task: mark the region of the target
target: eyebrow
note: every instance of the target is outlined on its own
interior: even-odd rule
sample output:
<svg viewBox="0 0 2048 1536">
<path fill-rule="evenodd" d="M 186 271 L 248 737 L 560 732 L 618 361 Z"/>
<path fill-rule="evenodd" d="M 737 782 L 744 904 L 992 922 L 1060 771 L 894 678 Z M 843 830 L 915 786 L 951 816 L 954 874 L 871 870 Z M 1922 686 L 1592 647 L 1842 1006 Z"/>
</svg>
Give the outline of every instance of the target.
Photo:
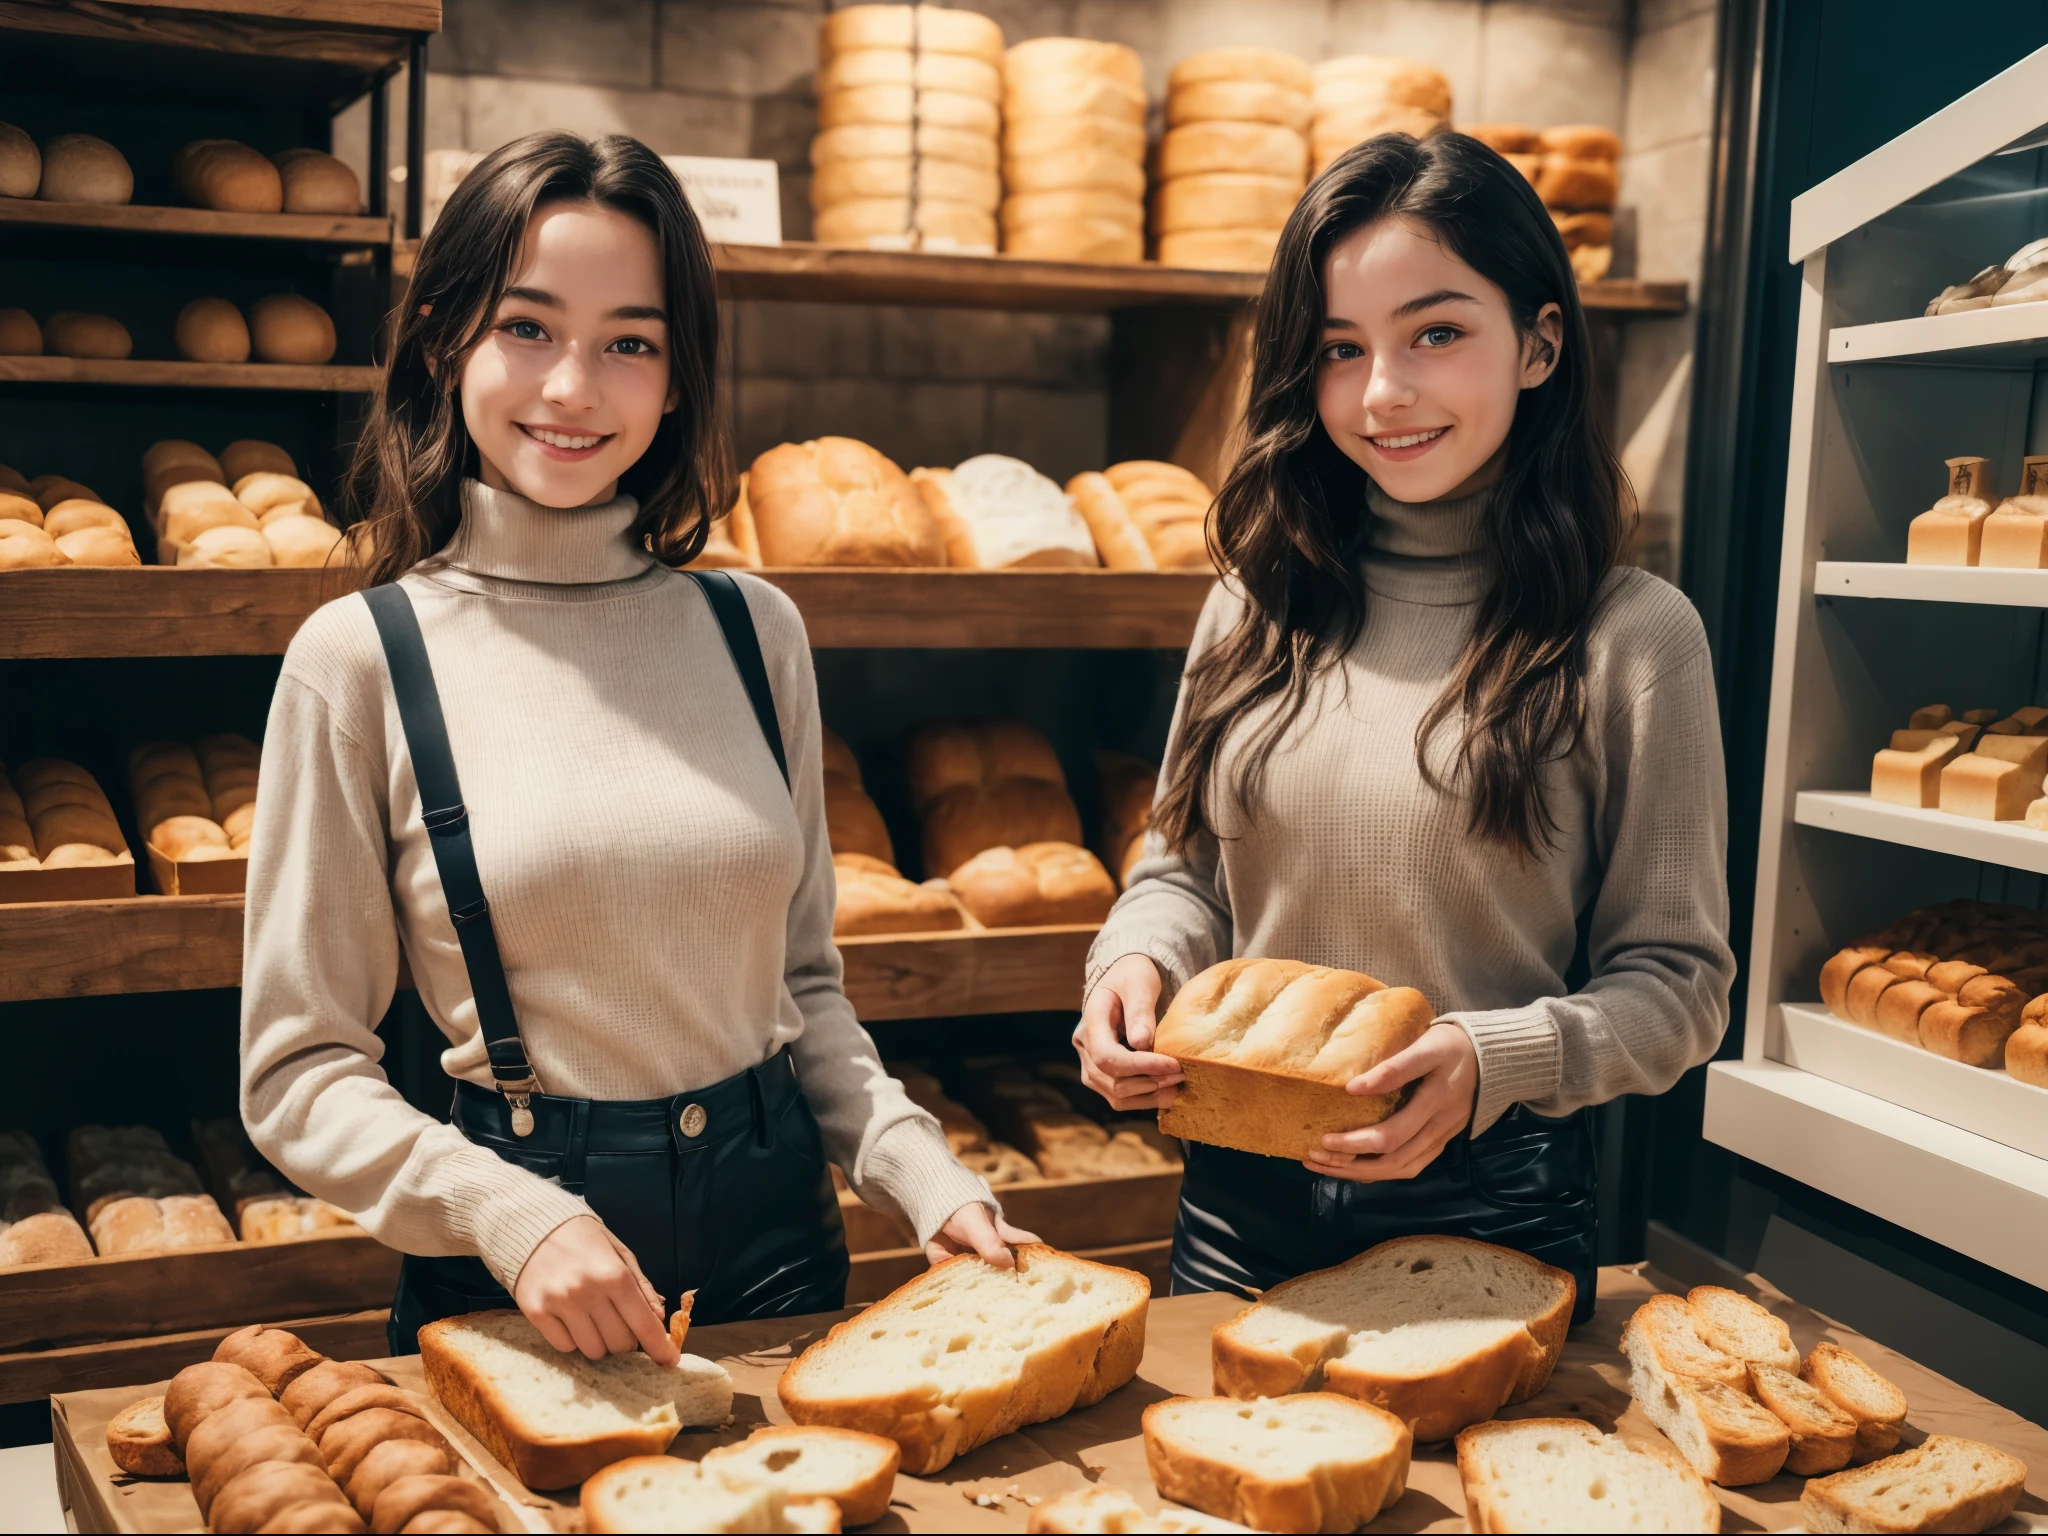
<svg viewBox="0 0 2048 1536">
<path fill-rule="evenodd" d="M 515 285 L 504 289 L 503 300 L 524 302 L 540 307 L 560 309 L 565 307 L 560 299 L 547 291 L 532 287 Z M 605 319 L 650 321 L 667 324 L 666 311 L 658 306 L 629 305 L 615 308 L 606 313 Z"/>
<path fill-rule="evenodd" d="M 1394 318 L 1402 318 L 1443 303 L 1457 302 L 1478 303 L 1476 297 L 1457 290 L 1441 289 L 1411 300 L 1397 307 L 1393 312 Z"/>
</svg>

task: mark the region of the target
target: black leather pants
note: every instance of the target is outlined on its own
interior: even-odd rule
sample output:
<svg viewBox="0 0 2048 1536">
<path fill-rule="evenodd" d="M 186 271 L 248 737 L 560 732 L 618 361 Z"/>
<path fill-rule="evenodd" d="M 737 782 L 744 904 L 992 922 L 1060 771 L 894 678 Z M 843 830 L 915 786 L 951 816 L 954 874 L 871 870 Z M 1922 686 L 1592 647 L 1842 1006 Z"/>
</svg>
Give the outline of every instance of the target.
<svg viewBox="0 0 2048 1536">
<path fill-rule="evenodd" d="M 657 1100 L 615 1102 L 533 1097 L 534 1134 L 513 1136 L 507 1107 L 498 1092 L 459 1083 L 452 1121 L 470 1140 L 584 1198 L 638 1261 L 670 1311 L 683 1291 L 696 1289 L 692 1321 L 707 1323 L 828 1311 L 843 1307 L 849 1264 L 842 1223 L 817 1127 L 786 1049 L 760 1066 L 693 1092 Z M 478 1257 L 404 1257 L 388 1329 L 393 1354 L 416 1353 L 418 1328 L 443 1316 L 514 1305 Z"/>
<path fill-rule="evenodd" d="M 1247 1296 L 1309 1271 L 1334 1266 L 1387 1239 L 1424 1233 L 1462 1236 L 1514 1248 L 1571 1273 L 1578 1284 L 1574 1323 L 1590 1318 L 1595 1298 L 1596 1171 L 1590 1112 L 1582 1110 L 1558 1120 L 1539 1117 L 1518 1104 L 1478 1138 L 1458 1137 L 1411 1180 L 1364 1184 L 1312 1174 L 1296 1161 L 1189 1143 L 1171 1259 L 1171 1294 L 1224 1290 Z"/>
</svg>

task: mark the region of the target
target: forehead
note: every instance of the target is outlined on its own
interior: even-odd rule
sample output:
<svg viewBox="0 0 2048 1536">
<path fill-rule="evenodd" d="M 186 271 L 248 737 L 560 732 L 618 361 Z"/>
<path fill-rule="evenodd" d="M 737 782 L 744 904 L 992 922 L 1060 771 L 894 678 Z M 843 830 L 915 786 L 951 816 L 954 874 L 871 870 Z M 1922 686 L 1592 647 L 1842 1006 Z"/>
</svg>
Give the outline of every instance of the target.
<svg viewBox="0 0 2048 1536">
<path fill-rule="evenodd" d="M 579 201 L 542 204 L 528 221 L 510 279 L 514 285 L 543 288 L 572 304 L 586 298 L 609 305 L 620 302 L 659 304 L 663 280 L 660 252 L 653 232 L 636 219 L 598 203 Z"/>
<path fill-rule="evenodd" d="M 1325 260 L 1324 285 L 1327 312 L 1361 319 L 1370 313 L 1391 310 L 1419 296 L 1440 290 L 1454 290 L 1477 298 L 1504 301 L 1497 288 L 1441 241 L 1433 232 L 1398 219 L 1382 219 L 1352 232 L 1334 245 Z"/>
</svg>

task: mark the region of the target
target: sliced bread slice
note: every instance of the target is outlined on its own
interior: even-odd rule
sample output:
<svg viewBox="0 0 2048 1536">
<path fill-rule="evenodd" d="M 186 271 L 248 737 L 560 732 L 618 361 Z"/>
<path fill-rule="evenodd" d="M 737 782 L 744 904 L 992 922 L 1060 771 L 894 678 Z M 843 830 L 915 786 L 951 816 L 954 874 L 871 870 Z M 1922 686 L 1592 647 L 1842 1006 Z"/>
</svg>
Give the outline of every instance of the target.
<svg viewBox="0 0 2048 1536">
<path fill-rule="evenodd" d="M 1309 1393 L 1246 1401 L 1227 1398 L 1173 1398 L 1147 1406 L 1141 1420 L 1148 1467 L 1160 1495 L 1198 1510 L 1264 1531 L 1285 1533 L 1354 1532 L 1404 1494 L 1413 1442 L 1406 1423 L 1384 1409 L 1333 1393 Z"/>
<path fill-rule="evenodd" d="M 1861 1465 L 1892 1453 L 1898 1442 L 1909 1405 L 1901 1389 L 1851 1352 L 1831 1342 L 1821 1342 L 1809 1354 L 1800 1372 L 1801 1378 L 1819 1389 L 1859 1425 L 1850 1463 Z"/>
<path fill-rule="evenodd" d="M 860 1314 L 836 1325 L 783 1373 L 777 1391 L 784 1408 L 798 1425 L 829 1425 L 880 1434 L 900 1445 L 903 1472 L 928 1476 L 968 1450 L 1022 1427 L 1093 1404 L 1132 1378 L 1142 1355 L 1150 1284 L 1136 1272 L 1091 1262 L 1036 1243 L 1017 1246 L 1015 1269 L 996 1269 L 972 1255 L 957 1256 L 922 1273 Z"/>
<path fill-rule="evenodd" d="M 1719 1532 L 1722 1508 L 1705 1481 L 1670 1448 L 1632 1442 L 1577 1419 L 1540 1418 L 1482 1423 L 1460 1432 L 1455 1445 L 1470 1529 L 1476 1533 L 1598 1532 L 1618 1531 L 1637 1533 Z"/>
<path fill-rule="evenodd" d="M 1705 1344 L 1739 1360 L 1766 1365 L 1797 1374 L 1801 1359 L 1785 1322 L 1751 1299 L 1721 1286 L 1698 1286 L 1690 1291 L 1685 1300 L 1697 1333 Z"/>
<path fill-rule="evenodd" d="M 1244 1399 L 1315 1390 L 1336 1392 L 1387 1408 L 1409 1424 L 1417 1442 L 1439 1442 L 1542 1389 L 1561 1351 L 1576 1295 L 1572 1276 L 1515 1251 L 1457 1237 L 1417 1235 L 1380 1244 L 1344 1264 L 1284 1282 L 1212 1334 L 1212 1376 L 1217 1393 Z"/>
<path fill-rule="evenodd" d="M 1726 1486 L 1741 1486 L 1767 1481 L 1781 1470 L 1789 1451 L 1789 1431 L 1784 1423 L 1746 1394 L 1714 1380 L 1670 1373 L 1651 1360 L 1632 1357 L 1630 1389 L 1652 1423 L 1668 1437 L 1691 1467 L 1709 1481 Z"/>
<path fill-rule="evenodd" d="M 1243 1533 L 1250 1528 L 1192 1510 L 1168 1509 L 1145 1511 L 1127 1490 L 1106 1484 L 1098 1484 L 1066 1492 L 1033 1509 L 1026 1526 L 1028 1536 L 1203 1536 L 1207 1533 Z"/>
<path fill-rule="evenodd" d="M 581 1488 L 580 1503 L 586 1530 L 596 1534 L 693 1532 L 710 1533 L 836 1533 L 842 1530 L 841 1512 L 830 1499 L 789 1497 L 772 1479 L 728 1478 L 702 1464 L 663 1455 L 630 1456 L 593 1473 Z"/>
<path fill-rule="evenodd" d="M 1620 1347 L 1633 1363 L 1648 1359 L 1665 1373 L 1715 1381 L 1746 1394 L 1749 1389 L 1749 1375 L 1746 1362 L 1727 1354 L 1702 1340 L 1697 1330 L 1692 1312 L 1685 1298 L 1659 1293 L 1638 1307 L 1623 1330 Z"/>
<path fill-rule="evenodd" d="M 789 1498 L 829 1497 L 838 1507 L 845 1525 L 861 1526 L 879 1519 L 887 1512 L 901 1455 L 897 1443 L 881 1436 L 829 1426 L 768 1425 L 755 1430 L 746 1441 L 705 1452 L 701 1464 L 727 1478 L 774 1482 Z"/>
<path fill-rule="evenodd" d="M 503 1309 L 459 1315 L 427 1324 L 418 1332 L 423 1370 L 430 1390 L 459 1422 L 530 1488 L 555 1489 L 576 1485 L 607 1464 L 633 1455 L 659 1455 L 685 1426 L 716 1426 L 729 1418 L 733 1388 L 729 1375 L 716 1363 L 685 1354 L 675 1369 L 664 1368 L 638 1350 L 596 1360 L 557 1351 L 518 1310 Z"/>
<path fill-rule="evenodd" d="M 1810 1532 L 1982 1532 L 2000 1523 L 2014 1511 L 2028 1471 L 2021 1461 L 1988 1445 L 1955 1437 L 1931 1436 L 1920 1446 L 1855 1469 L 1810 1481 L 1803 1491 L 1800 1508 L 1803 1528 Z"/>
<path fill-rule="evenodd" d="M 1855 1444 L 1858 1423 L 1818 1388 L 1777 1367 L 1751 1363 L 1752 1395 L 1788 1428 L 1789 1448 L 1784 1470 L 1803 1476 L 1831 1473 L 1848 1465 Z"/>
</svg>

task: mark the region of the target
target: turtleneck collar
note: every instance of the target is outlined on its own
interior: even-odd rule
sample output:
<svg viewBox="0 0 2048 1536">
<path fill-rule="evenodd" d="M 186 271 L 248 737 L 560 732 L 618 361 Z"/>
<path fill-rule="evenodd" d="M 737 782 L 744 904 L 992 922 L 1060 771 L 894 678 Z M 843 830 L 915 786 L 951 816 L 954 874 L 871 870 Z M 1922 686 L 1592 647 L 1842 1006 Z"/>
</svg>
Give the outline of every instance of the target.
<svg viewBox="0 0 2048 1536">
<path fill-rule="evenodd" d="M 1405 503 L 1388 496 L 1375 482 L 1367 480 L 1367 502 L 1372 514 L 1360 554 L 1368 587 L 1376 593 L 1399 600 L 1432 605 L 1457 605 L 1478 602 L 1487 584 L 1486 561 L 1482 558 L 1483 522 L 1490 491 L 1480 491 L 1464 497 L 1423 503 Z"/>
<path fill-rule="evenodd" d="M 568 509 L 546 507 L 513 492 L 493 489 L 474 479 L 462 484 L 463 515 L 455 534 L 429 564 L 488 578 L 558 586 L 575 586 L 617 582 L 643 575 L 657 564 L 652 554 L 630 540 L 629 531 L 639 509 L 635 498 L 622 495 L 600 505 Z"/>
</svg>

